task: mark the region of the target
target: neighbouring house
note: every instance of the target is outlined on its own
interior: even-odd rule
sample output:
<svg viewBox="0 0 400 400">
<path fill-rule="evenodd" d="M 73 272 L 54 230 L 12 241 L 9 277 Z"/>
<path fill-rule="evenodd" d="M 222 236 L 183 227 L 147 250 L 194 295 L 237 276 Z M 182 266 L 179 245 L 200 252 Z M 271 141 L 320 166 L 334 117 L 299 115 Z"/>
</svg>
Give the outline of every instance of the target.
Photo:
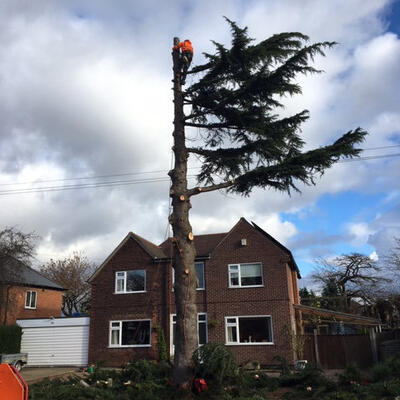
<svg viewBox="0 0 400 400">
<path fill-rule="evenodd" d="M 7 257 L 0 258 L 0 325 L 6 325 L 15 324 L 17 319 L 32 318 L 61 317 L 62 296 L 65 289 L 42 275 L 37 271 L 27 265 L 23 262 L 7 255 Z"/>
<path fill-rule="evenodd" d="M 299 304 L 297 280 L 300 276 L 298 268 L 290 251 L 258 226 L 242 218 L 229 232 L 194 236 L 197 253 L 195 266 L 198 278 L 197 304 L 198 314 L 198 345 L 208 342 L 223 342 L 232 350 L 239 362 L 257 361 L 263 364 L 275 364 L 274 357 L 278 355 L 293 361 L 288 330 L 296 327 L 294 304 Z M 97 270 L 89 280 L 92 287 L 89 351 L 89 363 L 104 361 L 107 366 L 119 366 L 133 359 L 158 359 L 157 332 L 160 327 L 164 330 L 169 350 L 173 355 L 174 345 L 175 303 L 173 288 L 174 274 L 171 259 L 171 240 L 166 241 L 158 246 L 133 233 L 129 233 Z"/>
</svg>

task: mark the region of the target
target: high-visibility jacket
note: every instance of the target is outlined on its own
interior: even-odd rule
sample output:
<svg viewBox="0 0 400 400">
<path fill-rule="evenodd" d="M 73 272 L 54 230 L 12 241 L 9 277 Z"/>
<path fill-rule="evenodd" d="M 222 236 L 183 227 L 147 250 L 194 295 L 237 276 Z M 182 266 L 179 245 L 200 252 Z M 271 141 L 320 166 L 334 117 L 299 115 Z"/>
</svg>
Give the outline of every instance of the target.
<svg viewBox="0 0 400 400">
<path fill-rule="evenodd" d="M 186 51 L 193 53 L 193 48 L 192 44 L 190 40 L 186 40 L 182 42 L 177 46 L 174 46 L 174 49 L 177 50 L 178 48 L 182 48 L 182 52 L 188 52 Z"/>
</svg>

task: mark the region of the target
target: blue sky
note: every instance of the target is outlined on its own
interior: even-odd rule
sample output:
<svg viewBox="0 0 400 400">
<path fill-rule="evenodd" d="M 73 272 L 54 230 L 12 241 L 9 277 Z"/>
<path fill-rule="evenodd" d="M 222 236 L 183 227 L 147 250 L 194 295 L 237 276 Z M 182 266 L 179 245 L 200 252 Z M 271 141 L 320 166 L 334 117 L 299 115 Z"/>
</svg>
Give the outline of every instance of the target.
<svg viewBox="0 0 400 400">
<path fill-rule="evenodd" d="M 205 61 L 201 53 L 214 51 L 211 39 L 228 45 L 231 35 L 223 15 L 248 28 L 250 35 L 258 41 L 281 31 L 298 31 L 308 34 L 312 41 L 334 40 L 339 44 L 315 61 L 315 66 L 324 70 L 323 74 L 298 78 L 304 94 L 286 99 L 283 114 L 292 114 L 308 108 L 312 117 L 302 128 L 308 149 L 328 144 L 349 130 L 360 126 L 369 131 L 362 157 L 384 157 L 337 164 L 311 187 L 302 187 L 302 194 L 288 195 L 271 191 L 254 190 L 248 199 L 217 192 L 198 196 L 193 201 L 191 220 L 195 234 L 227 231 L 242 217 L 255 222 L 292 250 L 304 277 L 311 273 L 317 258 L 330 258 L 347 252 L 361 252 L 379 259 L 389 251 L 396 236 L 400 237 L 400 37 L 400 2 L 389 0 L 302 0 L 203 1 L 199 2 L 145 0 L 112 2 L 104 0 L 21 1 L 3 0 L 0 4 L 0 114 L 2 129 L 0 136 L 0 192 L 2 208 L 0 227 L 15 226 L 25 231 L 36 231 L 41 237 L 37 247 L 36 266 L 81 250 L 97 263 L 101 263 L 130 230 L 156 243 L 162 242 L 167 232 L 168 184 L 166 173 L 170 167 L 172 136 L 171 46 L 173 37 L 191 38 L 195 48 L 194 65 Z M 68 190 L 66 185 L 91 184 L 90 188 Z M 188 137 L 196 137 L 198 132 L 189 130 Z M 196 160 L 190 160 L 191 167 L 199 166 Z M 197 78 L 189 77 L 189 84 Z"/>
</svg>

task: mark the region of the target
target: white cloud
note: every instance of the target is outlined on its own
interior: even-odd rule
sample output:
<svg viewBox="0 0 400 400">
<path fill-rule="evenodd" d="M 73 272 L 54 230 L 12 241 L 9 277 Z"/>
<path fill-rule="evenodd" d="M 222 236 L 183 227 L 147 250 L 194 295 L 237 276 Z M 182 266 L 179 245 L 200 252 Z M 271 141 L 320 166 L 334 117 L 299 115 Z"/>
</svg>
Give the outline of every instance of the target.
<svg viewBox="0 0 400 400">
<path fill-rule="evenodd" d="M 356 246 L 360 246 L 366 243 L 367 243 L 368 240 L 371 234 L 375 233 L 374 232 L 368 225 L 369 224 L 362 222 L 358 222 L 360 223 L 349 223 L 348 226 L 348 230 L 349 234 L 353 237 L 352 243 Z"/>
<path fill-rule="evenodd" d="M 326 58 L 316 57 L 316 67 L 326 70 L 324 74 L 302 77 L 303 95 L 287 99 L 287 114 L 308 108 L 312 118 L 303 128 L 309 148 L 329 143 L 343 133 L 361 124 L 370 131 L 365 147 L 390 145 L 398 133 L 400 114 L 398 109 L 400 46 L 399 38 L 387 31 L 382 15 L 391 2 L 384 0 L 371 2 L 339 0 L 329 2 L 284 0 L 280 1 L 227 2 L 222 0 L 197 2 L 121 1 L 118 7 L 108 1 L 82 2 L 77 0 L 53 2 L 42 0 L 17 2 L 9 0 L 0 2 L 0 118 L 3 124 L 0 139 L 0 183 L 7 183 L 169 169 L 172 140 L 171 42 L 174 35 L 193 38 L 196 64 L 203 61 L 202 51 L 213 51 L 212 39 L 225 43 L 230 41 L 229 29 L 221 17 L 225 15 L 243 25 L 248 25 L 250 36 L 260 40 L 271 34 L 286 30 L 307 32 L 313 40 L 336 40 L 340 44 L 328 52 Z M 35 230 L 44 238 L 38 253 L 63 255 L 75 249 L 86 249 L 91 256 L 100 258 L 117 244 L 130 229 L 155 242 L 163 241 L 167 223 L 168 203 L 168 183 L 153 183 L 115 188 L 70 191 L 2 197 L 3 212 L 0 216 L 0 225 L 17 225 L 26 231 Z M 292 197 L 272 191 L 255 190 L 249 199 L 215 193 L 198 196 L 193 201 L 191 219 L 195 233 L 228 231 L 241 216 L 255 222 L 284 243 L 296 234 L 297 227 L 280 216 L 280 212 L 304 213 L 325 193 L 335 194 L 347 190 L 367 192 L 398 192 L 400 164 L 395 158 L 371 163 L 342 163 L 327 171 L 315 187 L 305 187 L 301 196 L 295 193 Z M 374 222 L 373 228 L 355 224 L 348 228 L 358 243 L 385 237 L 389 229 L 398 229 L 387 222 L 383 215 Z"/>
<path fill-rule="evenodd" d="M 373 261 L 378 261 L 379 259 L 379 257 L 377 253 L 375 252 L 377 251 L 373 251 L 369 256 L 369 258 Z"/>
</svg>

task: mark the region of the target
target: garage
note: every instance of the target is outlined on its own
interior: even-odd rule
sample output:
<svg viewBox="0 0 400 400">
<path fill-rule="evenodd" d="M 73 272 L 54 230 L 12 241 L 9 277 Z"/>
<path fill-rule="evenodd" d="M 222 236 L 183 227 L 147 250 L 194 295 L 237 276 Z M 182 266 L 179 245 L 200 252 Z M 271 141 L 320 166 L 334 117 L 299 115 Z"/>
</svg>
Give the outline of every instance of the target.
<svg viewBox="0 0 400 400">
<path fill-rule="evenodd" d="M 74 318 L 24 319 L 17 320 L 17 324 L 22 328 L 21 353 L 28 353 L 28 366 L 86 366 L 88 362 L 89 329 L 90 317 L 76 317 Z"/>
</svg>

